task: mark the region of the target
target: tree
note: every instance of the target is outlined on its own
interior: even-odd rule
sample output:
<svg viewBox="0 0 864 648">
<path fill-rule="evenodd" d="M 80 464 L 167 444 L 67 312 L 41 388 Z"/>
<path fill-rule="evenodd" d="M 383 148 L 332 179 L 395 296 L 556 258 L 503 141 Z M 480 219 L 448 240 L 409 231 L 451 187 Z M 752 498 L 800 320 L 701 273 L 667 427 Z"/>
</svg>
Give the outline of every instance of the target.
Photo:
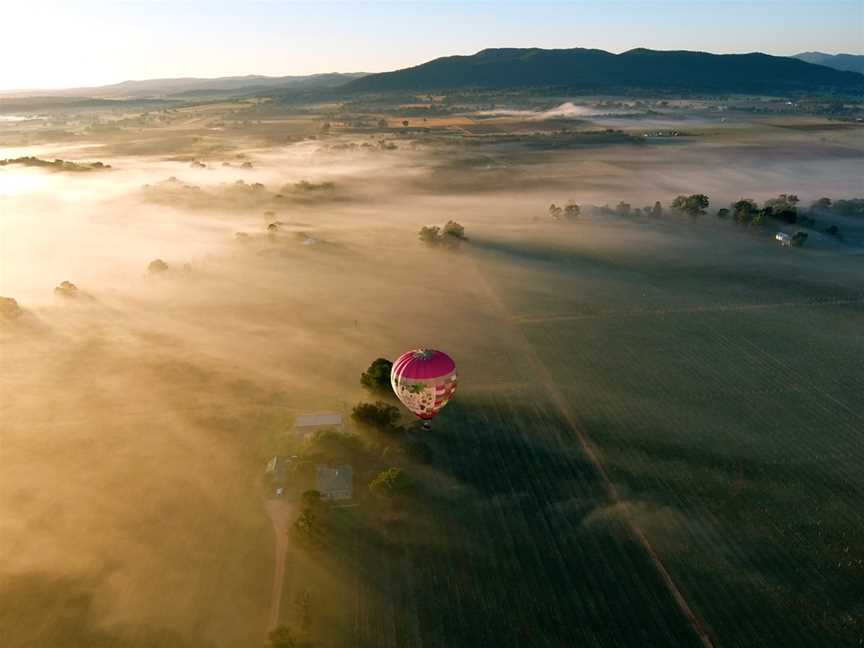
<svg viewBox="0 0 864 648">
<path fill-rule="evenodd" d="M 817 213 L 822 213 L 826 214 L 831 212 L 832 206 L 832 200 L 827 197 L 822 197 L 817 200 L 811 204 L 810 210 Z"/>
<path fill-rule="evenodd" d="M 752 226 L 760 226 L 764 225 L 767 219 L 771 217 L 773 211 L 771 207 L 764 207 L 763 209 L 759 210 L 752 214 L 751 219 L 749 224 Z"/>
<path fill-rule="evenodd" d="M 271 242 L 276 240 L 276 238 L 279 227 L 278 223 L 272 221 L 267 227 L 268 238 Z"/>
<path fill-rule="evenodd" d="M 0 317 L 7 319 L 13 319 L 17 318 L 23 314 L 23 311 L 14 298 L 0 297 Z"/>
<path fill-rule="evenodd" d="M 848 217 L 864 217 L 864 198 L 855 198 L 851 199 L 839 199 L 832 204 L 831 213 L 836 215 Z"/>
<path fill-rule="evenodd" d="M 402 122 L 402 126 L 406 128 L 409 126 L 409 121 L 407 120 L 403 120 Z"/>
<path fill-rule="evenodd" d="M 757 203 L 751 199 L 740 199 L 731 205 L 731 210 L 733 214 L 735 222 L 741 224 L 749 225 L 759 210 Z"/>
<path fill-rule="evenodd" d="M 615 213 L 620 216 L 629 216 L 631 211 L 631 204 L 621 201 L 620 201 L 615 209 Z"/>
<path fill-rule="evenodd" d="M 563 209 L 555 204 L 553 202 L 549 207 L 548 212 L 550 216 L 553 220 L 561 220 L 563 213 Z"/>
<path fill-rule="evenodd" d="M 652 215 L 656 217 L 663 217 L 663 209 L 662 205 L 660 201 L 656 201 L 652 210 Z"/>
<path fill-rule="evenodd" d="M 567 204 L 564 208 L 564 215 L 565 219 L 570 220 L 576 220 L 581 215 L 581 211 L 580 206 L 571 200 Z"/>
<path fill-rule="evenodd" d="M 369 490 L 375 497 L 392 502 L 408 494 L 411 489 L 411 482 L 407 475 L 399 468 L 391 467 L 378 474 L 372 481 L 369 486 Z"/>
<path fill-rule="evenodd" d="M 428 244 L 438 244 L 441 240 L 440 228 L 437 226 L 423 226 L 419 232 L 419 236 L 420 240 Z"/>
<path fill-rule="evenodd" d="M 460 223 L 451 220 L 446 223 L 442 229 L 437 226 L 423 226 L 419 232 L 419 238 L 424 242 L 432 245 L 443 244 L 449 247 L 458 247 L 463 241 L 467 241 L 464 228 Z"/>
<path fill-rule="evenodd" d="M 359 403 L 352 409 L 351 418 L 358 423 L 382 432 L 396 432 L 395 423 L 400 419 L 400 412 L 398 408 L 390 404 L 380 401 L 373 403 Z"/>
<path fill-rule="evenodd" d="M 304 508 L 314 509 L 321 505 L 323 501 L 323 495 L 317 490 L 311 489 L 303 492 L 301 496 L 301 501 Z"/>
<path fill-rule="evenodd" d="M 148 270 L 151 274 L 155 274 L 162 273 L 168 270 L 169 268 L 168 264 L 161 259 L 155 259 L 148 264 Z"/>
<path fill-rule="evenodd" d="M 679 195 L 673 201 L 671 206 L 673 210 L 691 216 L 703 215 L 710 202 L 708 197 L 703 194 L 693 194 L 688 196 Z"/>
<path fill-rule="evenodd" d="M 346 462 L 353 463 L 365 452 L 365 447 L 361 438 L 354 434 L 329 428 L 315 431 L 309 439 L 304 450 L 304 455 L 308 458 L 318 457 L 326 461 L 334 463 Z"/>
<path fill-rule="evenodd" d="M 268 648 L 296 648 L 297 644 L 293 634 L 290 628 L 284 625 L 280 625 L 268 633 Z"/>
<path fill-rule="evenodd" d="M 808 238 L 808 234 L 805 232 L 799 230 L 794 233 L 791 238 L 790 242 L 792 246 L 798 247 L 802 246 Z"/>
<path fill-rule="evenodd" d="M 462 240 L 467 240 L 464 227 L 456 221 L 449 220 L 444 226 L 442 231 L 445 236 L 450 236 Z"/>
<path fill-rule="evenodd" d="M 318 493 L 319 497 L 317 502 L 309 506 L 304 505 L 293 525 L 293 532 L 296 538 L 307 545 L 317 547 L 324 547 L 327 543 L 329 532 L 329 509 Z M 318 491 L 306 491 L 309 493 Z"/>
<path fill-rule="evenodd" d="M 390 378 L 392 367 L 392 362 L 384 358 L 377 358 L 371 364 L 367 370 L 361 374 L 360 382 L 362 386 L 374 392 L 385 393 L 392 396 L 392 391 Z"/>
<path fill-rule="evenodd" d="M 73 283 L 68 281 L 62 281 L 54 290 L 55 294 L 64 297 L 70 298 L 74 298 L 78 296 L 78 290 L 77 286 Z"/>
<path fill-rule="evenodd" d="M 799 198 L 793 194 L 780 194 L 777 198 L 766 200 L 764 208 L 764 216 L 774 218 L 793 225 L 798 219 L 797 205 Z"/>
</svg>

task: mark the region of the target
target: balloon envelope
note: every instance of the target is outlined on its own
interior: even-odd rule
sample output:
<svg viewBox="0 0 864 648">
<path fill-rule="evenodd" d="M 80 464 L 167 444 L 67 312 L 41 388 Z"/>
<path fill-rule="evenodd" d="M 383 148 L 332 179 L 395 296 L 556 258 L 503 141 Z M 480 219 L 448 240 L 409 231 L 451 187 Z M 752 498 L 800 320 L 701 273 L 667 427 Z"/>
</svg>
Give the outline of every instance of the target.
<svg viewBox="0 0 864 648">
<path fill-rule="evenodd" d="M 426 420 L 432 419 L 451 399 L 457 387 L 458 378 L 454 361 L 445 353 L 431 349 L 419 349 L 403 353 L 393 364 L 391 375 L 391 385 L 397 397 L 410 411 L 420 418 Z"/>
</svg>

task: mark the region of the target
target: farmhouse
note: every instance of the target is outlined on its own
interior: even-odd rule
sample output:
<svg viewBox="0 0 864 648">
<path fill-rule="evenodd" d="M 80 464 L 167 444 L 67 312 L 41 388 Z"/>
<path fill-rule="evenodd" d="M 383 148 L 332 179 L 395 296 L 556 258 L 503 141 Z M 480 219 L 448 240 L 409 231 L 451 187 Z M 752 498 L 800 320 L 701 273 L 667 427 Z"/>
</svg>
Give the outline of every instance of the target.
<svg viewBox="0 0 864 648">
<path fill-rule="evenodd" d="M 343 417 L 340 413 L 332 412 L 321 413 L 302 415 L 297 416 L 294 425 L 294 432 L 297 437 L 301 439 L 306 439 L 317 430 L 327 428 L 341 431 L 343 426 Z"/>
<path fill-rule="evenodd" d="M 353 468 L 349 465 L 339 465 L 335 466 L 325 465 L 316 465 L 316 490 L 320 492 L 324 499 L 332 501 L 344 501 L 352 499 L 353 495 Z"/>
</svg>

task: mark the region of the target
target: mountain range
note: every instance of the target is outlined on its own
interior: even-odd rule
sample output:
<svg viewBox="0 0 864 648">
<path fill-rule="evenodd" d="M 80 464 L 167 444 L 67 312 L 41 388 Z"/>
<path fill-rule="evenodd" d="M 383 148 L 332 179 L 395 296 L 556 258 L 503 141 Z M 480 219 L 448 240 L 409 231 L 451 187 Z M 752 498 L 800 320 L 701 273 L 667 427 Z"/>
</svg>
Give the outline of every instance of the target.
<svg viewBox="0 0 864 648">
<path fill-rule="evenodd" d="M 0 92 L 0 97 L 27 96 L 52 97 L 82 97 L 121 100 L 194 98 L 199 97 L 233 97 L 265 92 L 271 89 L 290 90 L 319 90 L 335 87 L 364 76 L 364 73 L 326 73 L 303 76 L 281 76 L 277 77 L 254 75 L 208 78 L 173 78 L 125 81 L 111 85 L 57 90 L 21 90 Z"/>
<path fill-rule="evenodd" d="M 635 88 L 668 92 L 776 93 L 793 92 L 833 92 L 864 94 L 864 56 L 807 52 L 789 58 L 759 53 L 721 55 L 694 51 L 662 51 L 639 48 L 616 54 L 597 49 L 496 48 L 483 50 L 473 55 L 443 57 L 415 66 L 384 73 L 331 73 L 302 76 L 269 76 L 255 75 L 212 78 L 175 78 L 126 81 L 105 86 L 59 90 L 24 90 L 0 92 L 4 104 L 11 104 L 16 98 L 35 97 L 48 101 L 70 100 L 117 101 L 182 101 L 268 95 L 285 97 L 321 93 L 330 95 L 394 91 L 426 91 L 438 89 L 483 88 L 565 88 L 571 90 L 617 91 Z M 0 105 L 0 110 L 14 107 Z"/>
<path fill-rule="evenodd" d="M 860 74 L 864 74 L 864 55 L 857 55 L 845 53 L 833 54 L 828 54 L 814 51 L 797 54 L 793 57 L 807 62 L 833 68 L 839 70 L 856 72 Z"/>
<path fill-rule="evenodd" d="M 753 93 L 835 90 L 861 93 L 864 89 L 864 75 L 838 70 L 789 57 L 778 57 L 759 53 L 722 55 L 690 51 L 660 51 L 641 48 L 618 54 L 596 49 L 497 48 L 483 50 L 473 55 L 442 57 L 420 65 L 395 71 L 368 75 L 345 84 L 341 90 L 375 92 L 397 90 L 426 90 L 450 88 L 480 88 L 559 87 L 571 89 L 602 90 L 633 87 L 674 91 L 706 91 Z"/>
</svg>

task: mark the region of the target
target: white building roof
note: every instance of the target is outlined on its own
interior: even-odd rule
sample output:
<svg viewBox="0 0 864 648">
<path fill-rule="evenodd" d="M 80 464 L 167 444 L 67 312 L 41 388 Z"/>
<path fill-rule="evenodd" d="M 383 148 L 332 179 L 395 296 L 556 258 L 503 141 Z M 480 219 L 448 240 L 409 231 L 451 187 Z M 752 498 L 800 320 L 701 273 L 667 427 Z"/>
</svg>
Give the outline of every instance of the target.
<svg viewBox="0 0 864 648">
<path fill-rule="evenodd" d="M 341 426 L 343 422 L 343 418 L 340 413 L 324 413 L 304 415 L 297 416 L 295 422 L 295 428 L 312 428 L 335 427 Z"/>
</svg>

